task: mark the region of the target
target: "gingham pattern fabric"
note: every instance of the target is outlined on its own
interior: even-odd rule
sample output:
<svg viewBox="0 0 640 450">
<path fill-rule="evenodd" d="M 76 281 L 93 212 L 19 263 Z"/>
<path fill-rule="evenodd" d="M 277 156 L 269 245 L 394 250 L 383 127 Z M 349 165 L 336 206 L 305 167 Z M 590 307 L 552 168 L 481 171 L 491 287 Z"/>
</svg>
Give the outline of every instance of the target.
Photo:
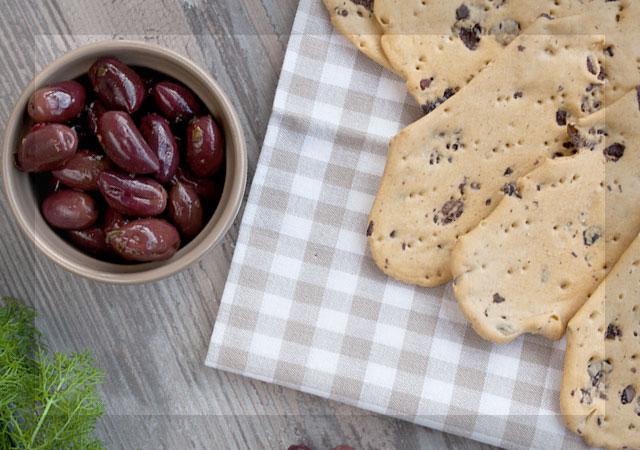
<svg viewBox="0 0 640 450">
<path fill-rule="evenodd" d="M 265 139 L 242 222 L 241 229 L 206 360 L 206 365 L 322 396 L 507 448 L 571 449 L 586 448 L 581 439 L 565 430 L 558 405 L 565 342 L 553 343 L 539 337 L 525 336 L 508 345 L 494 346 L 477 336 L 463 317 L 448 285 L 437 288 L 419 288 L 387 278 L 373 263 L 366 240 L 367 218 L 383 171 L 390 137 L 421 116 L 418 107 L 407 93 L 403 81 L 365 58 L 334 30 L 321 0 L 301 0 L 291 35 Z"/>
</svg>

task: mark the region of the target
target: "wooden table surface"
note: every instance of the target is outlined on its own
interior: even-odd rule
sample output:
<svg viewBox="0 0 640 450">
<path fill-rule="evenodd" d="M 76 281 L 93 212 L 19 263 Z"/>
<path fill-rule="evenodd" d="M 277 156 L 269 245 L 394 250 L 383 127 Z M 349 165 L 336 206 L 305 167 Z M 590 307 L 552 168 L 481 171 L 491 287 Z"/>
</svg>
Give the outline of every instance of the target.
<svg viewBox="0 0 640 450">
<path fill-rule="evenodd" d="M 289 445 L 303 442 L 319 450 L 347 443 L 359 449 L 487 449 L 491 447 L 281 387 L 207 368 L 203 363 L 238 233 L 239 218 L 223 242 L 194 267 L 170 279 L 142 286 L 118 287 L 88 281 L 67 273 L 36 252 L 14 222 L 4 194 L 0 198 L 0 295 L 16 296 L 35 306 L 41 317 L 37 322 L 54 350 L 92 349 L 106 374 L 106 384 L 100 389 L 108 407 L 96 433 L 114 449 L 286 449 Z M 39 68 L 70 49 L 89 42 L 122 37 L 154 42 L 181 52 L 209 71 L 219 82 L 236 105 L 245 130 L 249 153 L 249 181 L 253 175 L 266 129 L 277 82 L 298 0 L 108 0 L 0 0 L 0 121 L 3 131 L 15 100 Z"/>
</svg>

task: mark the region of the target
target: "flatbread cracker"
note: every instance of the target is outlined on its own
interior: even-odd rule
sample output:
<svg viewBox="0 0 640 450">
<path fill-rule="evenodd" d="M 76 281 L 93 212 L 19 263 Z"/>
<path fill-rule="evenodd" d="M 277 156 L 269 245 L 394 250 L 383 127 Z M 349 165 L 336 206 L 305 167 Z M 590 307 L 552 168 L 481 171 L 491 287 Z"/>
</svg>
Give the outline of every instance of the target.
<svg viewBox="0 0 640 450">
<path fill-rule="evenodd" d="M 570 135 L 580 151 L 576 156 L 547 160 L 515 184 L 504 186 L 505 197 L 491 214 L 469 233 L 459 239 L 452 253 L 451 268 L 455 281 L 453 292 L 464 314 L 478 333 L 492 342 L 506 343 L 523 333 L 541 334 L 551 339 L 561 339 L 567 323 L 603 279 L 606 274 L 640 231 L 640 149 L 640 107 L 635 89 L 611 106 L 569 127 Z"/>
<path fill-rule="evenodd" d="M 599 0 L 557 2 L 545 0 L 511 2 L 463 1 L 377 0 L 374 11 L 378 18 L 389 23 L 384 26 L 385 34 L 382 38 L 382 46 L 391 64 L 406 81 L 408 90 L 421 105 L 425 114 L 430 112 L 453 95 L 482 70 L 521 32 L 532 33 L 527 29 L 542 13 L 551 19 L 578 14 L 586 15 L 577 30 L 569 31 L 576 34 L 605 34 L 610 45 L 624 50 L 633 60 L 640 55 L 640 48 L 630 36 L 637 33 L 640 16 L 640 7 L 629 0 L 606 2 Z M 634 80 L 629 84 L 616 86 L 624 92 L 639 80 Z M 613 58 L 613 51 L 610 60 L 623 58 Z M 617 38 L 626 35 L 626 39 Z"/>
<path fill-rule="evenodd" d="M 382 29 L 373 15 L 374 0 L 323 0 L 325 6 L 329 12 L 334 27 L 341 33 L 360 51 L 377 63 L 390 70 L 395 71 L 389 62 L 382 49 L 380 40 L 382 33 Z"/>
<path fill-rule="evenodd" d="M 576 26 L 580 17 L 551 20 L 541 19 L 536 25 L 537 34 L 520 36 L 485 70 L 440 109 L 409 126 L 392 139 L 385 169 L 371 213 L 368 231 L 371 252 L 378 266 L 386 273 L 400 280 L 424 286 L 435 286 L 450 280 L 450 254 L 458 237 L 468 232 L 493 210 L 501 198 L 502 185 L 514 182 L 555 152 L 566 136 L 566 121 L 573 121 L 603 107 L 603 82 L 601 75 L 604 45 L 604 36 L 563 36 L 563 31 Z"/>
<path fill-rule="evenodd" d="M 560 399 L 561 412 L 569 429 L 583 437 L 590 446 L 613 449 L 640 448 L 640 237 L 638 237 L 620 259 L 611 272 L 587 302 L 570 321 L 567 330 L 567 346 Z"/>
</svg>

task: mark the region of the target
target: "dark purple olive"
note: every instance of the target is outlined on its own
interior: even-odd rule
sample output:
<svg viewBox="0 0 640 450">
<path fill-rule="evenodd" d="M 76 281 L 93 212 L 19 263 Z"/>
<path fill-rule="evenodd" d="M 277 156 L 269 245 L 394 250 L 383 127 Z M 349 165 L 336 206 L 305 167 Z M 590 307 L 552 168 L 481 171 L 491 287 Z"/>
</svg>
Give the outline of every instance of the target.
<svg viewBox="0 0 640 450">
<path fill-rule="evenodd" d="M 220 130 L 211 116 L 202 116 L 192 120 L 187 129 L 187 161 L 192 171 L 199 176 L 210 176 L 216 173 L 222 166 L 224 162 L 225 143 Z"/>
<path fill-rule="evenodd" d="M 74 155 L 77 149 L 77 136 L 71 129 L 64 125 L 60 124 L 48 124 L 32 128 L 23 139 L 17 153 L 17 164 L 20 169 L 27 172 L 41 172 L 51 170 L 59 166 L 72 156 Z"/>
<path fill-rule="evenodd" d="M 100 118 L 98 122 L 98 137 L 106 153 L 117 166 L 129 173 L 141 174 L 156 173 L 160 167 L 158 159 L 146 142 L 127 113 L 120 111 L 107 111 Z"/>
<path fill-rule="evenodd" d="M 103 103 L 98 99 L 94 99 L 86 105 L 85 110 L 85 119 L 86 125 L 91 131 L 94 135 L 98 135 L 98 123 L 100 118 L 107 110 Z"/>
<path fill-rule="evenodd" d="M 97 93 L 104 104 L 109 108 L 123 110 L 130 114 L 134 112 L 141 106 L 145 96 L 145 88 L 139 75 L 133 70 L 117 59 L 105 57 L 97 60 L 90 68 L 88 73 L 93 89 Z"/>
<path fill-rule="evenodd" d="M 125 259 L 131 261 L 157 261 L 167 259 L 174 255 L 180 246 L 180 237 L 178 232 L 175 227 L 163 219 L 146 218 L 132 221 L 121 227 L 107 234 L 107 239 L 112 248 Z"/>
<path fill-rule="evenodd" d="M 114 254 L 113 250 L 106 242 L 106 235 L 102 226 L 95 224 L 82 230 L 71 230 L 67 232 L 70 239 L 75 245 L 89 254 L 101 257 L 107 257 Z"/>
<path fill-rule="evenodd" d="M 155 85 L 167 78 L 163 74 L 147 68 L 143 67 L 132 66 L 131 68 L 139 75 L 142 81 L 145 88 L 145 94 L 147 98 L 153 97 L 153 89 Z"/>
<path fill-rule="evenodd" d="M 110 169 L 112 165 L 111 160 L 103 154 L 88 150 L 80 150 L 61 166 L 52 172 L 55 178 L 59 180 L 65 185 L 72 188 L 87 191 L 94 191 L 98 190 L 97 178 L 100 172 Z"/>
<path fill-rule="evenodd" d="M 53 193 L 66 188 L 59 180 L 52 176 L 51 172 L 41 172 L 32 174 L 34 183 L 36 187 L 39 198 L 45 198 L 49 195 Z"/>
<path fill-rule="evenodd" d="M 106 234 L 107 234 L 129 223 L 130 219 L 127 218 L 119 213 L 118 211 L 111 207 L 109 207 L 106 212 L 105 217 L 104 229 Z"/>
<path fill-rule="evenodd" d="M 159 162 L 159 170 L 154 174 L 155 178 L 163 184 L 169 182 L 176 173 L 179 165 L 180 155 L 176 141 L 167 120 L 157 114 L 150 114 L 143 117 L 140 122 L 140 131 L 152 151 L 157 155 Z"/>
<path fill-rule="evenodd" d="M 48 223 L 55 227 L 68 230 L 78 230 L 86 228 L 94 224 L 98 218 L 99 214 L 95 206 L 94 198 L 85 193 L 73 190 L 62 190 L 48 196 L 44 201 L 42 205 L 43 214 Z"/>
<path fill-rule="evenodd" d="M 199 111 L 199 102 L 192 92 L 184 86 L 174 83 L 165 81 L 156 84 L 153 89 L 153 96 L 158 109 L 166 118 L 175 123 L 186 122 L 195 116 Z"/>
<path fill-rule="evenodd" d="M 168 196 L 168 206 L 169 216 L 171 220 L 177 227 L 183 237 L 188 239 L 193 237 L 199 233 L 203 227 L 203 210 L 202 205 L 195 190 L 191 187 L 178 181 L 170 190 Z"/>
<path fill-rule="evenodd" d="M 160 214 L 165 210 L 167 202 L 167 192 L 161 184 L 149 177 L 131 177 L 124 173 L 113 170 L 101 172 L 98 176 L 98 186 L 108 205 L 115 209 L 120 213 L 132 216 L 155 216 Z"/>
<path fill-rule="evenodd" d="M 287 450 L 312 450 L 311 448 L 305 445 L 290 445 Z"/>
<path fill-rule="evenodd" d="M 204 203 L 209 204 L 217 203 L 221 195 L 221 191 L 213 178 L 198 177 L 187 168 L 182 165 L 178 169 L 176 175 L 172 180 L 172 185 L 179 181 L 189 186 L 194 189 L 198 196 Z"/>
<path fill-rule="evenodd" d="M 78 148 L 92 148 L 98 146 L 98 143 L 96 137 L 89 129 L 86 125 L 85 121 L 81 118 L 76 118 L 71 121 L 67 122 L 66 124 L 76 135 L 78 143 Z"/>
<path fill-rule="evenodd" d="M 82 111 L 85 105 L 85 89 L 81 84 L 75 81 L 64 81 L 47 86 L 37 90 L 30 98 L 28 103 L 27 112 L 32 119 L 37 122 L 67 122 L 78 116 Z"/>
</svg>

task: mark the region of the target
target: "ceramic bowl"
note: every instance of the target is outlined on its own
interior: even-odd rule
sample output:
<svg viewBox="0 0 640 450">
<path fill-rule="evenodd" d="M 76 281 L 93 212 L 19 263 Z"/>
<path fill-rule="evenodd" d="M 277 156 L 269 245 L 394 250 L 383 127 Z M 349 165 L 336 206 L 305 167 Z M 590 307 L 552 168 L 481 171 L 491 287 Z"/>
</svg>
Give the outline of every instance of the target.
<svg viewBox="0 0 640 450">
<path fill-rule="evenodd" d="M 197 65 L 180 55 L 160 46 L 139 42 L 118 40 L 101 42 L 76 49 L 59 58 L 42 70 L 21 94 L 8 120 L 2 144 L 2 165 L 4 185 L 8 202 L 18 225 L 39 251 L 66 270 L 90 279 L 115 284 L 134 284 L 150 282 L 171 276 L 193 264 L 221 241 L 235 219 L 241 204 L 246 183 L 247 169 L 246 146 L 241 124 L 233 105 L 215 80 Z M 202 101 L 222 128 L 226 144 L 226 176 L 221 199 L 212 217 L 199 234 L 168 260 L 150 263 L 130 264 L 119 264 L 101 261 L 77 249 L 56 233 L 43 219 L 33 178 L 29 174 L 19 171 L 14 165 L 14 155 L 22 138 L 32 123 L 26 112 L 27 102 L 34 91 L 51 83 L 73 79 L 86 73 L 93 62 L 104 56 L 116 57 L 126 64 L 149 68 L 165 74 L 181 82 L 193 91 Z"/>
</svg>

